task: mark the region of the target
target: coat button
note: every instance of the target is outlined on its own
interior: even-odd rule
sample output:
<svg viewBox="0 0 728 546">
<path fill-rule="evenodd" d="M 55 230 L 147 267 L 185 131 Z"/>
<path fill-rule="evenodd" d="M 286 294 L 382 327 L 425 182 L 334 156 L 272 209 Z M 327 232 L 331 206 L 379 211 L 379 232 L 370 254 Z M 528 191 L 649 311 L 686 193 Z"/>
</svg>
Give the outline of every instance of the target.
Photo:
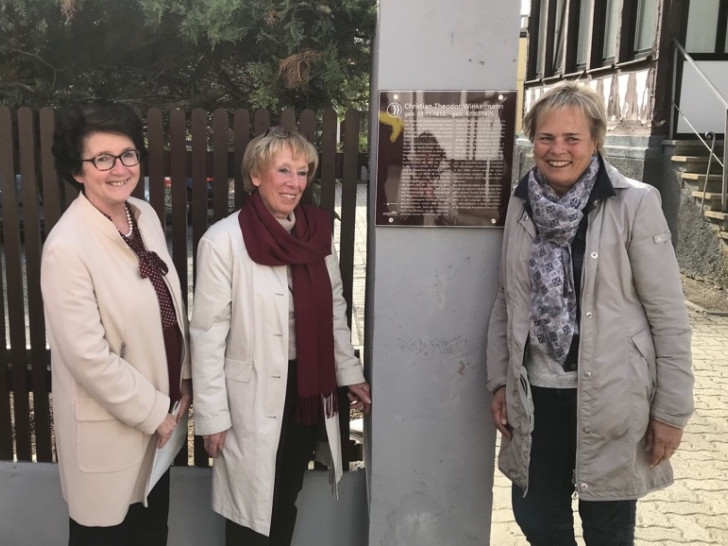
<svg viewBox="0 0 728 546">
<path fill-rule="evenodd" d="M 582 490 L 586 491 L 588 488 L 588 484 L 584 483 L 583 482 L 580 486 L 581 490 Z"/>
<path fill-rule="evenodd" d="M 583 374 L 585 378 L 591 378 L 593 372 L 587 371 Z"/>
<path fill-rule="evenodd" d="M 590 432 L 590 428 L 586 427 L 582 429 L 585 434 L 589 434 Z"/>
<path fill-rule="evenodd" d="M 598 257 L 598 253 L 597 252 L 593 252 L 590 254 L 591 258 L 596 259 Z"/>
<path fill-rule="evenodd" d="M 586 312 L 585 315 L 586 318 L 590 318 L 592 317 L 592 313 L 590 312 Z"/>
</svg>

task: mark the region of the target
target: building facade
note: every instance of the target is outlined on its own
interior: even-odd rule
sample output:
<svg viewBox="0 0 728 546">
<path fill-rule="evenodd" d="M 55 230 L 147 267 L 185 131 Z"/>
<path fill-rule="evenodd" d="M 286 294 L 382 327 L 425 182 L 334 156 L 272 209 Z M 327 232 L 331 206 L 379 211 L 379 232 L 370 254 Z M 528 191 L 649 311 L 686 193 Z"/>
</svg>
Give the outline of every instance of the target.
<svg viewBox="0 0 728 546">
<path fill-rule="evenodd" d="M 684 227 L 683 209 L 695 190 L 710 193 L 709 201 L 701 200 L 697 220 L 702 223 L 703 209 L 724 212 L 726 208 L 722 139 L 725 134 L 728 108 L 728 0 L 532 0 L 527 25 L 528 44 L 524 92 L 524 112 L 547 89 L 564 80 L 583 81 L 603 95 L 607 107 L 608 131 L 605 148 L 608 160 L 628 176 L 652 184 L 660 190 L 665 213 L 676 241 L 687 228 L 692 233 L 694 226 Z M 530 143 L 523 137 L 516 142 L 514 178 L 521 177 L 532 164 Z M 694 184 L 686 184 L 682 171 L 697 168 L 703 174 Z M 712 140 L 706 133 L 718 136 L 713 160 L 706 166 Z M 728 287 L 728 268 L 720 264 L 720 272 L 696 276 L 724 275 Z M 723 261 L 723 243 L 718 238 L 713 245 Z M 722 198 L 708 182 L 714 185 L 723 178 Z M 716 218 L 721 225 L 711 231 L 726 231 L 725 219 Z M 677 164 L 676 159 L 698 157 L 703 159 Z"/>
</svg>

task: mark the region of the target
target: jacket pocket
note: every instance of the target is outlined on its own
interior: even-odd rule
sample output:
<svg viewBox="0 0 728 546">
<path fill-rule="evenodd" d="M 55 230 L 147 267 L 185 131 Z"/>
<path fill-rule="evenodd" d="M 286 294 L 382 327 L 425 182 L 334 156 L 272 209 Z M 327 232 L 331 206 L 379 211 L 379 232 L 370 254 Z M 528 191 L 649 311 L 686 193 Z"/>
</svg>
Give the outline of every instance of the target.
<svg viewBox="0 0 728 546">
<path fill-rule="evenodd" d="M 253 362 L 248 360 L 238 360 L 225 358 L 224 371 L 226 379 L 242 382 L 250 382 L 253 366 Z"/>
<path fill-rule="evenodd" d="M 630 338 L 639 355 L 638 362 L 635 362 L 636 370 L 640 384 L 646 389 L 648 400 L 651 401 L 654 396 L 656 384 L 656 358 L 654 344 L 649 328 L 645 328 Z"/>
<path fill-rule="evenodd" d="M 77 430 L 76 453 L 79 468 L 85 472 L 100 473 L 118 471 L 139 464 L 143 456 L 145 434 L 138 430 L 128 426 L 117 419 L 94 400 L 89 398 L 78 398 L 75 404 L 75 414 Z"/>
<path fill-rule="evenodd" d="M 649 422 L 651 404 L 656 392 L 656 374 L 655 353 L 653 341 L 649 328 L 645 328 L 630 338 L 634 347 L 629 356 L 632 373 L 632 401 L 627 407 L 631 408 L 630 420 L 632 424 L 632 441 L 638 441 L 643 437 Z"/>
<path fill-rule="evenodd" d="M 506 395 L 508 420 L 510 425 L 514 432 L 527 435 L 531 434 L 533 430 L 533 424 L 534 408 L 531 390 L 526 369 L 521 367 L 520 373 L 515 383 L 507 387 Z"/>
</svg>

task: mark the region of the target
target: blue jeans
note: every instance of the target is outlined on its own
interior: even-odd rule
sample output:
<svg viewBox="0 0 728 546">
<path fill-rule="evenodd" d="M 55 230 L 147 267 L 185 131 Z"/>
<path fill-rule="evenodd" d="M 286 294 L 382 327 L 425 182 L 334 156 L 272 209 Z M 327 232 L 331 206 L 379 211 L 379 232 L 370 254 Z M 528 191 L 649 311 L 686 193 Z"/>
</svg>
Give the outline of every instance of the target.
<svg viewBox="0 0 728 546">
<path fill-rule="evenodd" d="M 576 546 L 571 499 L 575 489 L 574 478 L 576 443 L 576 389 L 556 389 L 532 387 L 535 416 L 529 475 L 529 485 L 527 497 L 523 498 L 523 490 L 514 485 L 512 489 L 512 505 L 516 520 L 530 544 L 541 546 Z M 587 546 L 630 546 L 634 544 L 636 500 L 614 501 L 579 501 L 579 513 L 582 521 L 583 537 Z"/>
</svg>

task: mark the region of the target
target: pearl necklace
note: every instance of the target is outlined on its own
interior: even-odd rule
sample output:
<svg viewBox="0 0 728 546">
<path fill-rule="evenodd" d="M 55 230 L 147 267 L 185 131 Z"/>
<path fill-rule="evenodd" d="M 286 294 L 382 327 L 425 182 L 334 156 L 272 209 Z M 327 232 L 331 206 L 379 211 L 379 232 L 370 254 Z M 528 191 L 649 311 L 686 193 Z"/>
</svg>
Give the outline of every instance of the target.
<svg viewBox="0 0 728 546">
<path fill-rule="evenodd" d="M 134 228 L 132 216 L 129 206 L 125 203 L 124 207 L 125 207 L 126 218 L 128 223 L 129 229 L 128 233 L 124 234 L 120 232 L 120 234 L 124 237 L 128 238 L 132 236 Z"/>
</svg>

